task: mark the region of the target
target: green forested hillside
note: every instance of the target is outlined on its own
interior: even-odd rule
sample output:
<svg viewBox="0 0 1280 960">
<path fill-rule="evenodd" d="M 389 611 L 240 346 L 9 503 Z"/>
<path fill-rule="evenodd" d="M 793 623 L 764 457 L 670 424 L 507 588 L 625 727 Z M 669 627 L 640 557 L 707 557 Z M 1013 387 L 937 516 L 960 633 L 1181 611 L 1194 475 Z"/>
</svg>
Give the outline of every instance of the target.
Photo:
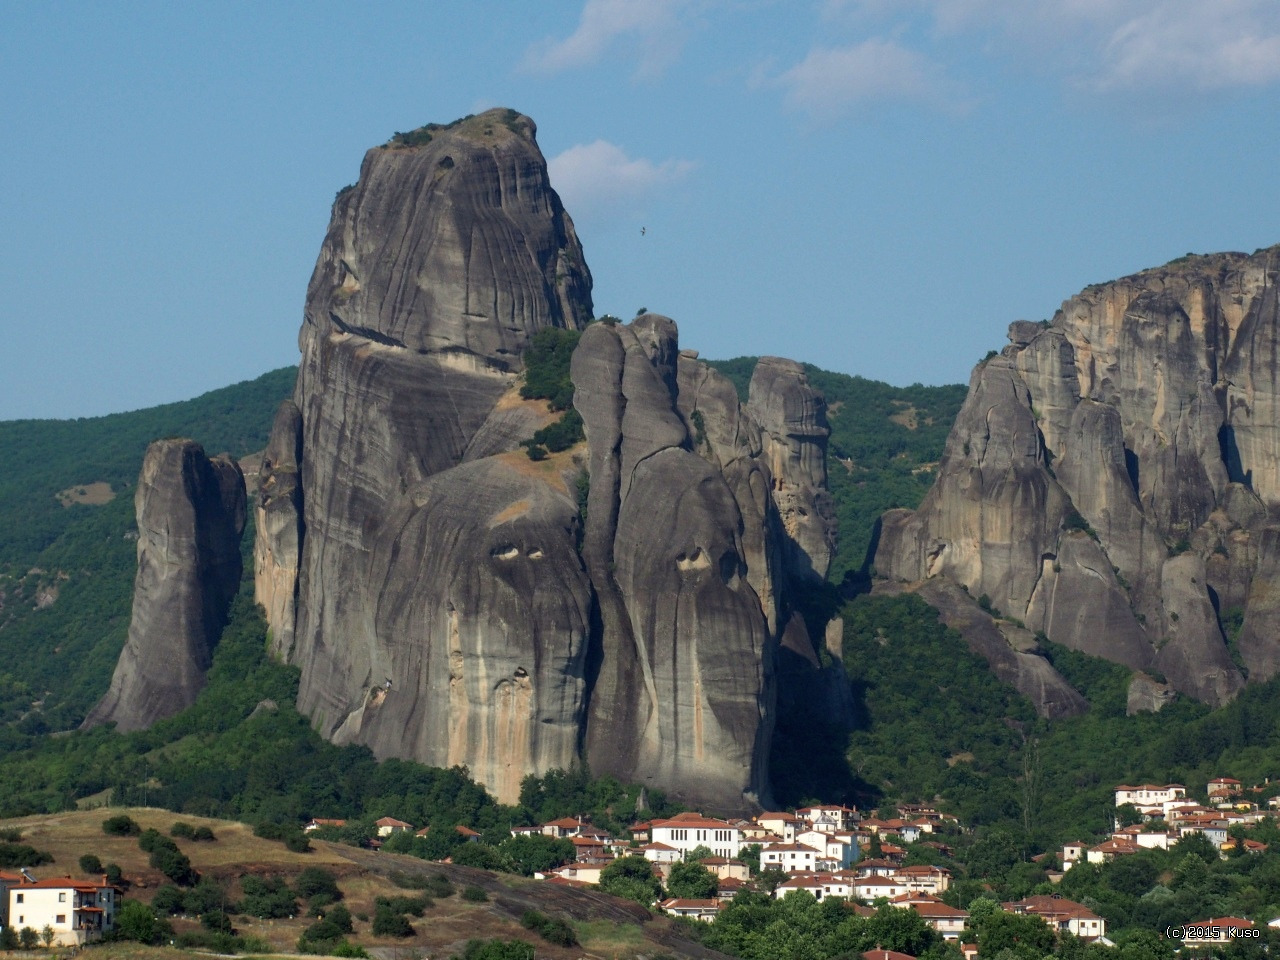
<svg viewBox="0 0 1280 960">
<path fill-rule="evenodd" d="M 833 583 L 841 583 L 847 574 L 861 571 L 870 563 L 867 555 L 876 521 L 884 511 L 896 507 L 916 508 L 931 485 L 949 431 L 967 392 L 963 385 L 894 387 L 889 384 L 805 365 L 810 383 L 826 397 L 831 433 L 828 456 L 829 484 L 839 523 L 839 545 L 829 576 Z M 758 358 L 746 357 L 709 362 L 734 383 L 742 400 L 746 400 L 751 376 Z"/>
<path fill-rule="evenodd" d="M 73 727 L 105 689 L 127 632 L 135 559 L 133 493 L 144 452 L 150 441 L 167 436 L 188 436 L 202 443 L 210 454 L 226 451 L 239 458 L 264 448 L 276 407 L 291 392 L 297 368 L 282 368 L 251 381 L 216 390 L 195 399 L 134 412 L 64 421 L 31 420 L 0 422 L 0 660 L 0 725 L 18 721 L 28 733 Z M 101 505 L 63 504 L 57 494 L 95 483 L 109 486 L 115 498 Z"/>
</svg>

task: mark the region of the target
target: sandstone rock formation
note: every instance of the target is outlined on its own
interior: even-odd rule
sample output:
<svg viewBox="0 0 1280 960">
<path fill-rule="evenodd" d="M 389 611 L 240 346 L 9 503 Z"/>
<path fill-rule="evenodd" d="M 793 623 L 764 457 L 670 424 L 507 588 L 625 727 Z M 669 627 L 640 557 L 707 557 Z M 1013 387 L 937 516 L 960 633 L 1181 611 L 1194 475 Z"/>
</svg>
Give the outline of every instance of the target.
<svg viewBox="0 0 1280 960">
<path fill-rule="evenodd" d="M 1065 303 L 1050 324 L 1014 323 L 1009 346 L 974 370 L 968 397 L 949 438 L 937 481 L 919 510 L 886 513 L 876 556 L 877 571 L 902 582 L 945 577 L 1056 642 L 1133 667 L 1162 671 L 1175 689 L 1215 705 L 1232 698 L 1245 681 L 1269 678 L 1280 666 L 1280 641 L 1275 632 L 1275 515 L 1280 506 L 1280 366 L 1276 361 L 1280 324 L 1276 287 L 1280 247 L 1254 253 L 1190 257 L 1085 291 Z M 1232 654 L 1222 627 L 1243 615 L 1243 627 Z"/>
<path fill-rule="evenodd" d="M 121 731 L 138 730 L 189 707 L 204 686 L 213 651 L 238 587 L 242 568 L 240 541 L 246 518 L 245 479 L 234 461 L 224 456 L 208 459 L 200 445 L 190 440 L 172 439 L 153 442 L 145 454 L 135 497 L 138 532 L 138 564 L 129 634 L 108 690 L 83 723 L 85 728 L 113 721 Z"/>
<path fill-rule="evenodd" d="M 300 341 L 302 359 L 295 395 L 279 412 L 263 462 L 257 511 L 256 584 L 278 654 L 303 668 L 298 705 L 334 741 L 368 744 L 377 754 L 466 767 L 506 802 L 516 799 L 522 777 L 586 759 L 593 771 L 660 785 L 671 794 L 726 810 L 743 809 L 765 790 L 775 696 L 774 655 L 785 629 L 793 647 L 815 649 L 802 620 L 795 624 L 794 584 L 825 575 L 834 539 L 825 485 L 826 426 L 822 402 L 795 363 L 762 360 L 746 406 L 739 403 L 732 384 L 679 347 L 673 321 L 646 314 L 629 325 L 591 324 L 590 278 L 570 220 L 550 186 L 529 118 L 495 109 L 446 127 L 427 127 L 367 153 L 357 185 L 341 194 L 309 288 Z M 534 333 L 549 327 L 584 331 L 572 363 L 574 406 L 585 424 L 586 443 L 534 463 L 520 445 L 555 417 L 545 402 L 520 398 L 521 357 Z"/>
</svg>

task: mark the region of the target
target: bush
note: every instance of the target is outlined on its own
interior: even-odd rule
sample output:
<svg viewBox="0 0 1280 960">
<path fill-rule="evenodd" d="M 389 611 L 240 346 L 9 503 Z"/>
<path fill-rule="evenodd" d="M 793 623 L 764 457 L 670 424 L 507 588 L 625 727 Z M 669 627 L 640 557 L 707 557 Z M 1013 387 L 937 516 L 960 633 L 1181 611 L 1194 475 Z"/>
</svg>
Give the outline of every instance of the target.
<svg viewBox="0 0 1280 960">
<path fill-rule="evenodd" d="M 125 900 L 116 915 L 115 928 L 117 936 L 121 939 L 132 940 L 146 944 L 157 944 L 171 932 L 168 924 L 158 919 L 151 907 L 137 900 Z"/>
<path fill-rule="evenodd" d="M 527 399 L 547 399 L 552 410 L 567 410 L 573 402 L 574 387 L 569 375 L 571 356 L 581 336 L 578 331 L 555 328 L 544 328 L 533 336 L 528 350 L 524 352 L 525 382 L 521 389 L 521 396 Z"/>
<path fill-rule="evenodd" d="M 243 876 L 242 881 L 244 896 L 238 907 L 238 912 L 266 919 L 289 917 L 297 914 L 297 904 L 292 892 L 280 877 L 260 878 L 253 876 Z"/>
<path fill-rule="evenodd" d="M 114 886 L 121 886 L 125 883 L 121 868 L 115 862 L 106 864 L 104 872 L 108 883 Z"/>
<path fill-rule="evenodd" d="M 505 941 L 498 939 L 485 940 L 471 939 L 467 944 L 462 955 L 463 960 L 534 960 L 535 952 L 531 944 L 519 940 Z"/>
<path fill-rule="evenodd" d="M 535 432 L 532 438 L 524 443 L 531 459 L 539 460 L 545 458 L 535 454 L 535 450 L 560 452 L 585 439 L 585 432 L 582 418 L 576 409 L 570 409 L 554 422 Z"/>
<path fill-rule="evenodd" d="M 311 848 L 309 840 L 295 824 L 284 824 L 272 821 L 262 821 L 255 825 L 254 830 L 255 836 L 265 839 L 283 842 L 287 849 L 293 852 L 308 852 Z"/>
<path fill-rule="evenodd" d="M 185 912 L 185 900 L 183 890 L 172 884 L 167 884 L 160 887 L 156 892 L 151 904 L 153 909 L 160 913 L 175 915 Z"/>
<path fill-rule="evenodd" d="M 376 909 L 372 925 L 372 932 L 374 936 L 409 937 L 414 936 L 414 929 L 404 914 L 394 912 L 386 906 L 380 905 Z"/>
<path fill-rule="evenodd" d="M 37 850 L 29 845 L 13 843 L 0 843 L 0 867 L 28 867 L 53 862 L 53 857 L 49 853 Z"/>
<path fill-rule="evenodd" d="M 104 867 L 99 857 L 92 854 L 87 854 L 80 857 L 78 863 L 82 873 L 93 875 L 104 873 Z"/>
<path fill-rule="evenodd" d="M 230 917 L 223 910 L 213 910 L 201 914 L 200 920 L 202 927 L 213 932 L 234 933 Z"/>
<path fill-rule="evenodd" d="M 184 855 L 172 840 L 152 829 L 148 829 L 142 833 L 139 839 L 139 847 L 150 854 L 150 866 L 159 870 L 180 886 L 191 886 L 198 882 L 199 874 L 194 870 L 188 857 Z"/>
<path fill-rule="evenodd" d="M 201 826 L 194 829 L 191 839 L 197 842 L 212 842 L 217 840 L 216 836 L 209 826 Z"/>
<path fill-rule="evenodd" d="M 135 836 L 141 833 L 141 827 L 130 817 L 124 814 L 107 818 L 103 821 L 102 828 L 104 833 L 111 836 Z"/>
<path fill-rule="evenodd" d="M 194 838 L 194 829 L 191 825 L 184 822 L 176 822 L 171 826 L 170 835 L 173 837 L 188 839 Z"/>
<path fill-rule="evenodd" d="M 477 886 L 467 886 L 462 893 L 462 899 L 474 902 L 485 902 L 489 899 L 485 890 Z"/>
<path fill-rule="evenodd" d="M 341 900 L 343 895 L 337 885 L 335 876 L 328 871 L 317 867 L 308 867 L 301 872 L 296 879 L 294 888 L 298 896 L 310 901 L 318 897 L 326 897 L 325 903 Z"/>
<path fill-rule="evenodd" d="M 354 930 L 351 913 L 343 904 L 337 904 L 330 908 L 324 915 L 323 919 L 333 924 L 343 933 L 352 933 Z"/>
<path fill-rule="evenodd" d="M 548 942 L 556 945 L 568 947 L 577 945 L 578 941 L 573 930 L 566 921 L 561 918 L 553 918 L 534 910 L 527 910 L 521 917 L 522 926 L 536 933 Z"/>
<path fill-rule="evenodd" d="M 414 897 L 396 896 L 394 897 L 376 897 L 375 902 L 376 909 L 385 909 L 398 914 L 411 914 L 417 917 L 421 917 L 426 909 L 433 904 L 428 897 Z"/>
</svg>

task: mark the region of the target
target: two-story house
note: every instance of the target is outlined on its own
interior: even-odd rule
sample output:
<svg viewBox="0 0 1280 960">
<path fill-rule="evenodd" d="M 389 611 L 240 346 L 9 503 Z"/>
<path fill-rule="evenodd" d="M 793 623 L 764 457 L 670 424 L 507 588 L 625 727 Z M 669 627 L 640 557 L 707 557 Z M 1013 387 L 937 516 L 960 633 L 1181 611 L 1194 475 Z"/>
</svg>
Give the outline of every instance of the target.
<svg viewBox="0 0 1280 960">
<path fill-rule="evenodd" d="M 732 858 L 737 856 L 742 845 L 741 832 L 738 827 L 725 821 L 706 817 L 698 813 L 689 812 L 679 814 L 672 818 L 653 821 L 651 827 L 652 843 L 668 845 L 686 854 L 699 847 L 707 847 L 713 855 Z"/>
<path fill-rule="evenodd" d="M 54 931 L 53 945 L 78 946 L 101 938 L 108 931 L 113 929 L 119 900 L 119 890 L 107 883 L 104 876 L 100 881 L 74 880 L 68 877 L 32 881 L 25 875 L 19 883 L 8 885 L 8 924 L 16 931 L 28 927 L 40 932 L 47 926 Z"/>
</svg>

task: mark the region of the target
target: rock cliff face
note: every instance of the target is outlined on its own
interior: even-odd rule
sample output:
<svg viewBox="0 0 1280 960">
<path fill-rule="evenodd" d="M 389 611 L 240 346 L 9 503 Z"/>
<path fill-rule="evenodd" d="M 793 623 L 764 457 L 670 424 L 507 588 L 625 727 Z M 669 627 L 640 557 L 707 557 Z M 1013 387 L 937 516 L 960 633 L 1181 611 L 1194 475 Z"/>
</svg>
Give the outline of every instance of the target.
<svg viewBox="0 0 1280 960">
<path fill-rule="evenodd" d="M 205 684 L 213 650 L 239 584 L 242 566 L 240 542 L 247 515 L 244 478 L 237 464 L 228 457 L 207 458 L 199 444 L 189 440 L 161 440 L 150 445 L 145 456 L 135 498 L 138 532 L 138 564 L 129 635 L 107 692 L 84 721 L 85 728 L 113 721 L 122 732 L 142 729 L 191 705 Z"/>
<path fill-rule="evenodd" d="M 675 323 L 649 314 L 628 325 L 591 324 L 590 279 L 571 221 L 550 186 L 530 119 L 499 109 L 446 127 L 427 127 L 367 153 L 358 184 L 341 194 L 309 288 L 300 341 L 302 359 L 295 396 L 280 410 L 262 468 L 257 512 L 256 583 L 278 654 L 303 668 L 298 704 L 331 739 L 440 765 L 464 764 L 503 800 L 515 800 L 522 777 L 586 759 L 595 772 L 654 782 L 678 796 L 727 810 L 745 808 L 765 789 L 774 700 L 773 655 L 794 612 L 793 583 L 825 575 L 833 539 L 824 470 L 827 431 L 822 403 L 796 364 L 763 360 L 745 406 L 728 381 L 678 347 Z M 585 424 L 586 442 L 535 463 L 520 445 L 554 418 L 546 403 L 519 397 L 522 355 L 534 333 L 549 327 L 584 331 L 571 365 L 575 407 Z M 801 621 L 796 645 L 813 645 Z"/>
<path fill-rule="evenodd" d="M 1217 706 L 1234 696 L 1246 680 L 1264 679 L 1280 668 L 1280 643 L 1274 631 L 1277 511 L 1280 507 L 1280 362 L 1280 319 L 1276 289 L 1280 247 L 1255 253 L 1191 257 L 1087 290 L 1065 302 L 1050 324 L 1014 323 L 1005 350 L 975 368 L 968 397 L 949 438 L 937 481 L 919 510 L 886 513 L 876 557 L 877 571 L 902 582 L 946 577 L 1057 642 L 1131 666 L 1163 673 L 1175 689 Z"/>
</svg>

